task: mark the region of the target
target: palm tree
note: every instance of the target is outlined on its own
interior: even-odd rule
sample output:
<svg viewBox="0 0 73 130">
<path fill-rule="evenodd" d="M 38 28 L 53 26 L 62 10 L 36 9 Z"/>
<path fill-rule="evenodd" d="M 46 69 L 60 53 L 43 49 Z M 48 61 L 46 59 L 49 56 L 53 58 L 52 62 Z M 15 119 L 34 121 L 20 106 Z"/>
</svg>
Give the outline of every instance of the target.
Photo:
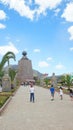
<svg viewBox="0 0 73 130">
<path fill-rule="evenodd" d="M 15 59 L 15 54 L 14 53 L 9 51 L 10 52 L 8 52 L 3 56 L 2 60 L 4 64 L 7 62 L 8 62 L 8 67 L 9 65 L 9 59 L 11 59 L 11 58 L 15 60 L 16 58 Z"/>
<path fill-rule="evenodd" d="M 71 81 L 71 76 L 70 75 L 66 75 L 66 83 L 68 87 L 69 90 L 70 87 L 72 82 Z"/>
<path fill-rule="evenodd" d="M 60 83 L 63 85 L 65 85 L 66 80 L 66 76 L 64 75 L 63 74 L 60 78 Z"/>
<path fill-rule="evenodd" d="M 13 70 L 15 69 L 9 68 L 9 75 L 11 79 L 11 88 L 13 89 L 14 88 L 13 85 L 14 79 L 16 75 L 17 71 Z"/>
<path fill-rule="evenodd" d="M 0 76 L 3 76 L 4 72 L 3 73 L 3 68 L 7 61 L 8 63 L 8 68 L 9 66 L 9 59 L 11 59 L 11 58 L 15 60 L 15 54 L 12 52 L 10 51 L 6 53 L 3 57 L 0 63 Z"/>
<path fill-rule="evenodd" d="M 71 76 L 68 74 L 64 75 L 61 77 L 61 79 L 62 83 L 65 84 L 69 89 L 72 83 Z"/>
</svg>

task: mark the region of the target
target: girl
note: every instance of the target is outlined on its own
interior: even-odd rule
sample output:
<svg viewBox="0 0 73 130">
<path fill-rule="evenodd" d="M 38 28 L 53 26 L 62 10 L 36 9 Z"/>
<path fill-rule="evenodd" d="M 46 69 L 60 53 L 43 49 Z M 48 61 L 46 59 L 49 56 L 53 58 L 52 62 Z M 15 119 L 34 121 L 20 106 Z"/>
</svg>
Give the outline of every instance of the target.
<svg viewBox="0 0 73 130">
<path fill-rule="evenodd" d="M 63 99 L 63 88 L 61 86 L 59 91 L 61 100 Z"/>
</svg>

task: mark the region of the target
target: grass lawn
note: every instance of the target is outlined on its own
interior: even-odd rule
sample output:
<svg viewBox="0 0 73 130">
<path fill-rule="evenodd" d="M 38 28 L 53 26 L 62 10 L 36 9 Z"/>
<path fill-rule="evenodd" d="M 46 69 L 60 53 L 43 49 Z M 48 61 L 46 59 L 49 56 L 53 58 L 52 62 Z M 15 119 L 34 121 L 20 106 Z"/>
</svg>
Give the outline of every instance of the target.
<svg viewBox="0 0 73 130">
<path fill-rule="evenodd" d="M 16 92 L 19 87 L 18 85 L 17 87 L 16 87 L 9 92 L 0 92 L 0 109 L 11 95 L 12 97 L 15 91 Z"/>
<path fill-rule="evenodd" d="M 0 108 L 1 108 L 9 97 L 10 96 L 6 95 L 8 96 L 0 95 Z"/>
</svg>

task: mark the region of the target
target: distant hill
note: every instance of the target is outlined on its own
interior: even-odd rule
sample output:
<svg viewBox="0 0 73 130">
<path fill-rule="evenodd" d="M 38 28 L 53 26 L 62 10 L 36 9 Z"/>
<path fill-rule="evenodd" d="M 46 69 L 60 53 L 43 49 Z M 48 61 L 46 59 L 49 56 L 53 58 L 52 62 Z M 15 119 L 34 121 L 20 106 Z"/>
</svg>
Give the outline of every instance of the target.
<svg viewBox="0 0 73 130">
<path fill-rule="evenodd" d="M 38 71 L 33 69 L 33 76 L 36 77 L 41 78 L 43 74 Z M 11 68 L 15 70 L 18 70 L 18 65 L 10 65 L 10 69 Z M 7 65 L 4 69 L 6 71 L 8 69 Z"/>
<path fill-rule="evenodd" d="M 33 76 L 36 77 L 41 78 L 43 74 L 38 71 L 33 69 Z"/>
</svg>

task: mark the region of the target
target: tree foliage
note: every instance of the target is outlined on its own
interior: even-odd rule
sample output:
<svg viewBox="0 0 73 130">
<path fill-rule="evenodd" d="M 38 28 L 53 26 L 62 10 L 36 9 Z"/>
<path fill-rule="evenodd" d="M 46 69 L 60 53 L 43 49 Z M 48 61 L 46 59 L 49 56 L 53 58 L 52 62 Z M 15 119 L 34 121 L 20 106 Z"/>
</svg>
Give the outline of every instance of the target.
<svg viewBox="0 0 73 130">
<path fill-rule="evenodd" d="M 10 68 L 9 69 L 9 75 L 11 79 L 11 82 L 13 82 L 16 74 L 17 73 L 14 69 Z"/>
<path fill-rule="evenodd" d="M 71 76 L 68 74 L 65 75 L 62 75 L 61 78 L 61 82 L 62 84 L 67 86 L 69 89 L 72 83 Z"/>
<path fill-rule="evenodd" d="M 71 85 L 71 79 L 70 75 L 66 75 L 66 84 L 68 87 L 69 89 Z"/>
<path fill-rule="evenodd" d="M 9 65 L 9 61 L 10 59 L 14 59 L 15 61 L 15 54 L 12 52 L 10 51 L 6 53 L 3 57 L 0 63 L 0 76 L 2 77 L 4 73 L 3 70 L 4 66 L 6 63 L 7 61 L 8 63 L 8 67 Z"/>
</svg>

